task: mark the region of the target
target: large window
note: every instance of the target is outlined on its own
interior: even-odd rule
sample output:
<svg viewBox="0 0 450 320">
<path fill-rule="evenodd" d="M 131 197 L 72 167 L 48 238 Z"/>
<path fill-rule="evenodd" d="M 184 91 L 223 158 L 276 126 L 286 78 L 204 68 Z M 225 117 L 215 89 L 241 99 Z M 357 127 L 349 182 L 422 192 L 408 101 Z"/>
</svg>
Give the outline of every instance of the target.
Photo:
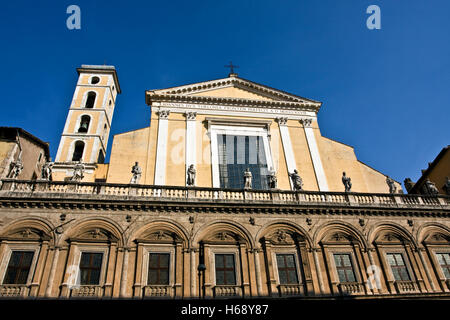
<svg viewBox="0 0 450 320">
<path fill-rule="evenodd" d="M 295 260 L 295 254 L 277 254 L 276 257 L 280 284 L 298 284 L 298 279 Z"/>
<path fill-rule="evenodd" d="M 406 266 L 403 257 L 404 256 L 400 253 L 388 253 L 387 256 L 388 262 L 390 266 L 395 280 L 398 281 L 407 281 L 411 280 Z"/>
<path fill-rule="evenodd" d="M 450 279 L 450 253 L 436 253 L 437 259 L 440 266 L 443 272 L 446 279 Z"/>
<path fill-rule="evenodd" d="M 11 255 L 6 273 L 3 284 L 27 284 L 28 275 L 31 267 L 32 260 L 34 255 L 34 251 L 13 251 Z"/>
<path fill-rule="evenodd" d="M 170 253 L 149 253 L 149 258 L 148 285 L 169 285 L 169 265 Z"/>
<path fill-rule="evenodd" d="M 354 272 L 350 254 L 334 254 L 334 258 L 339 280 L 341 283 L 348 282 L 356 282 L 356 280 Z"/>
<path fill-rule="evenodd" d="M 215 254 L 216 285 L 236 285 L 235 264 L 235 259 L 233 254 Z"/>
<path fill-rule="evenodd" d="M 80 267 L 80 285 L 99 285 L 100 281 L 101 268 L 102 264 L 103 257 L 103 253 L 92 253 L 84 252 L 81 254 Z"/>
<path fill-rule="evenodd" d="M 90 120 L 91 120 L 90 116 L 86 115 L 84 115 L 81 117 L 80 126 L 78 130 L 78 133 L 87 133 L 89 128 Z"/>
<path fill-rule="evenodd" d="M 233 135 L 225 134 L 217 134 L 218 152 L 218 156 L 220 183 L 220 188 L 229 188 L 244 189 L 244 173 L 247 168 L 252 172 L 252 189 L 268 189 L 268 169 L 264 144 L 262 136 Z"/>
</svg>

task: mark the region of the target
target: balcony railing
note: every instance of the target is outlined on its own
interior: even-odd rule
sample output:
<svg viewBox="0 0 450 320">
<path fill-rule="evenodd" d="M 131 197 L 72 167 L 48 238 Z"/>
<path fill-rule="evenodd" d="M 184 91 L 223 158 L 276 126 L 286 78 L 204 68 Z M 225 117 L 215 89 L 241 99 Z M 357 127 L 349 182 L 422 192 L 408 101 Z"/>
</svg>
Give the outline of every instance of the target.
<svg viewBox="0 0 450 320">
<path fill-rule="evenodd" d="M 356 282 L 345 282 L 337 284 L 340 294 L 345 295 L 361 295 L 365 294 L 364 287 L 364 285 L 360 283 Z"/>
<path fill-rule="evenodd" d="M 419 290 L 416 282 L 414 281 L 396 281 L 395 280 L 394 285 L 398 293 L 414 293 L 419 292 Z"/>
<path fill-rule="evenodd" d="M 233 297 L 237 298 L 242 297 L 242 289 L 240 286 L 236 285 L 218 285 L 214 287 L 214 297 Z"/>
<path fill-rule="evenodd" d="M 68 197 L 73 196 L 77 198 L 85 197 L 98 199 L 139 200 L 152 201 L 199 202 L 253 203 L 294 205 L 299 204 L 337 206 L 386 207 L 400 207 L 409 208 L 413 207 L 450 208 L 450 197 L 442 195 L 437 196 L 394 194 L 380 194 L 358 193 L 306 191 L 264 190 L 227 189 L 194 187 L 142 185 L 104 183 L 51 182 L 39 180 L 35 181 L 25 181 L 10 179 L 3 179 L 0 189 L 0 196 L 44 198 L 61 196 Z"/>
<path fill-rule="evenodd" d="M 168 298 L 173 296 L 173 289 L 171 286 L 165 285 L 149 285 L 144 287 L 144 297 L 155 297 Z"/>
<path fill-rule="evenodd" d="M 29 294 L 29 287 L 25 285 L 19 285 L 10 284 L 6 285 L 0 285 L 0 297 L 12 297 L 10 298 L 27 297 Z"/>
<path fill-rule="evenodd" d="M 304 294 L 304 290 L 303 285 L 299 284 L 294 285 L 292 284 L 285 284 L 283 285 L 279 285 L 278 287 L 280 295 L 281 296 L 283 297 L 288 296 L 295 296 L 302 295 Z"/>
<path fill-rule="evenodd" d="M 73 297 L 88 298 L 90 297 L 95 298 L 101 297 L 103 294 L 103 290 L 102 286 L 94 285 L 83 285 L 81 286 L 72 288 L 71 292 L 71 296 Z"/>
</svg>

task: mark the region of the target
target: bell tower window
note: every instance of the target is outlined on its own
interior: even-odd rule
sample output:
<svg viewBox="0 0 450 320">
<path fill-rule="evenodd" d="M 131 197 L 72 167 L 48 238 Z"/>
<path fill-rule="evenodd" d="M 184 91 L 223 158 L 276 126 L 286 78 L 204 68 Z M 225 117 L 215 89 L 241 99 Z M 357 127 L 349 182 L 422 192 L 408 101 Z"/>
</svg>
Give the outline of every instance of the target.
<svg viewBox="0 0 450 320">
<path fill-rule="evenodd" d="M 100 78 L 96 76 L 95 76 L 91 78 L 91 84 L 96 84 L 100 82 Z"/>
<path fill-rule="evenodd" d="M 78 133 L 87 133 L 89 128 L 90 120 L 91 119 L 90 116 L 86 115 L 84 115 L 81 117 L 80 126 L 78 130 Z"/>
<path fill-rule="evenodd" d="M 86 101 L 85 108 L 93 108 L 95 103 L 96 97 L 96 93 L 91 91 L 91 92 L 88 93 Z"/>
<path fill-rule="evenodd" d="M 83 141 L 77 141 L 75 144 L 75 146 L 73 154 L 72 161 L 80 161 L 82 157 L 85 145 Z"/>
</svg>

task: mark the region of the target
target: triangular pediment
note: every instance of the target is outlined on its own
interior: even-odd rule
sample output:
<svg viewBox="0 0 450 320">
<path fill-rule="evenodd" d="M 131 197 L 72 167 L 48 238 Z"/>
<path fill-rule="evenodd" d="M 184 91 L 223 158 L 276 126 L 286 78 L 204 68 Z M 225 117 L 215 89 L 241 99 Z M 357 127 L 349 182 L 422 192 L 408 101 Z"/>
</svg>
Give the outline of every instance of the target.
<svg viewBox="0 0 450 320">
<path fill-rule="evenodd" d="M 305 98 L 276 89 L 234 76 L 221 79 L 202 82 L 186 85 L 156 90 L 151 90 L 147 91 L 148 97 L 161 97 L 165 96 L 178 97 L 186 97 L 204 98 L 238 100 L 272 102 L 277 103 L 284 102 L 288 103 L 313 105 L 320 107 L 320 102 Z"/>
</svg>

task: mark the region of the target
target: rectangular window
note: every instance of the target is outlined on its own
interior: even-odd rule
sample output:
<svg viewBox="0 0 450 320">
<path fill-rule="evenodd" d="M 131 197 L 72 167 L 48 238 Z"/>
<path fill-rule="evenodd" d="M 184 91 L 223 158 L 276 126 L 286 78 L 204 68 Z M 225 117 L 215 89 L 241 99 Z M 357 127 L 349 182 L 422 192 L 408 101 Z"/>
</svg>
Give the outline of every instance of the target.
<svg viewBox="0 0 450 320">
<path fill-rule="evenodd" d="M 235 268 L 235 260 L 233 254 L 215 254 L 216 284 L 219 285 L 236 285 Z"/>
<path fill-rule="evenodd" d="M 31 266 L 32 260 L 34 255 L 34 251 L 13 251 L 10 258 L 5 277 L 3 284 L 26 284 Z"/>
<path fill-rule="evenodd" d="M 298 284 L 298 279 L 295 260 L 295 254 L 277 254 L 276 256 L 278 269 L 279 279 L 280 284 Z"/>
<path fill-rule="evenodd" d="M 268 190 L 268 169 L 263 137 L 259 136 L 231 135 L 219 134 L 217 136 L 218 147 L 220 186 L 222 188 L 244 189 L 244 173 L 248 167 L 252 175 L 252 189 L 263 190 Z"/>
<path fill-rule="evenodd" d="M 147 281 L 149 285 L 169 285 L 169 265 L 170 253 L 149 253 L 149 262 L 148 281 Z"/>
<path fill-rule="evenodd" d="M 398 281 L 410 281 L 411 279 L 404 261 L 403 256 L 401 253 L 388 253 L 387 256 L 388 262 L 390 266 L 395 280 Z"/>
<path fill-rule="evenodd" d="M 441 266 L 443 272 L 446 279 L 450 279 L 450 253 L 436 253 L 439 265 Z"/>
<path fill-rule="evenodd" d="M 334 258 L 339 280 L 341 283 L 346 282 L 356 282 L 356 280 L 353 268 L 350 254 L 334 254 Z"/>
<path fill-rule="evenodd" d="M 100 281 L 100 276 L 103 257 L 103 253 L 93 253 L 83 252 L 81 256 L 80 265 L 80 285 L 99 285 Z"/>
</svg>

